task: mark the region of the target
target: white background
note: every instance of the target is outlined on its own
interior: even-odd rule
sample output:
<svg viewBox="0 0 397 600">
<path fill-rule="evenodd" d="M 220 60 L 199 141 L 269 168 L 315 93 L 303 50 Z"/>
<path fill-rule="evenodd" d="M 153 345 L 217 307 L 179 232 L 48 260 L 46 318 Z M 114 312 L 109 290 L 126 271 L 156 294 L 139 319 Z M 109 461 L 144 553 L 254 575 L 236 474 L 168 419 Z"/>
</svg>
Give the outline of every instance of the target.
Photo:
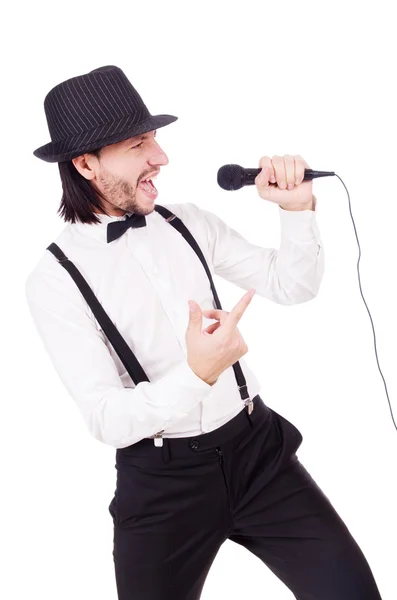
<svg viewBox="0 0 397 600">
<path fill-rule="evenodd" d="M 395 24 L 391 2 L 231 2 L 191 2 L 142 2 L 81 3 L 18 3 L 3 12 L 2 64 L 2 296 L 2 381 L 1 456 L 2 461 L 1 530 L 2 576 L 0 594 L 8 600 L 37 597 L 43 600 L 116 600 L 112 553 L 112 521 L 107 509 L 115 487 L 115 449 L 91 438 L 75 405 L 63 387 L 39 339 L 25 303 L 24 284 L 27 275 L 65 225 L 56 213 L 62 195 L 58 167 L 35 158 L 32 150 L 50 141 L 42 102 L 47 92 L 61 81 L 111 63 L 122 68 L 153 114 L 169 113 L 180 117 L 175 123 L 158 130 L 157 139 L 171 160 L 156 182 L 159 203 L 193 202 L 219 216 L 253 243 L 278 248 L 280 228 L 277 206 L 260 198 L 253 185 L 231 193 L 222 190 L 216 183 L 217 168 L 229 162 L 257 168 L 261 156 L 301 154 L 312 169 L 336 171 L 347 187 L 361 249 L 360 273 L 363 292 L 374 322 L 379 361 L 397 422 L 396 333 L 396 151 Z M 317 218 L 325 250 L 325 273 L 319 294 L 312 302 L 284 307 L 255 295 L 239 326 L 250 350 L 246 358 L 261 382 L 263 400 L 298 426 L 304 437 L 298 456 L 348 525 L 371 567 L 384 600 L 397 598 L 396 563 L 397 507 L 397 434 L 377 361 L 370 318 L 360 293 L 357 266 L 359 252 L 345 188 L 336 176 L 313 181 L 313 190 L 318 200 Z M 228 540 L 220 549 L 205 583 L 202 600 L 250 598 L 288 600 L 294 595 L 257 557 Z M 230 310 L 245 291 L 217 277 L 214 281 L 224 310 Z"/>
</svg>

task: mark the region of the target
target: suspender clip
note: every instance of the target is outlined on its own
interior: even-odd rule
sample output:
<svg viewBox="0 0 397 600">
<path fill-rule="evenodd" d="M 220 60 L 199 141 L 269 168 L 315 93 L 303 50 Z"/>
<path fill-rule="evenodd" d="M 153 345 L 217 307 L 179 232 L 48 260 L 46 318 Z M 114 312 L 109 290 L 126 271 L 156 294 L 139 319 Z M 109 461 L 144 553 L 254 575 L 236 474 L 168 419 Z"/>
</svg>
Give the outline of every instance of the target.
<svg viewBox="0 0 397 600">
<path fill-rule="evenodd" d="M 249 395 L 247 385 L 245 384 L 242 386 L 238 386 L 240 392 L 244 405 L 244 406 L 248 408 L 248 412 L 249 416 L 252 413 L 254 409 L 254 405 L 252 400 Z M 243 394 L 240 390 L 245 387 Z"/>
<path fill-rule="evenodd" d="M 244 400 L 244 406 L 248 407 L 248 412 L 249 416 L 253 411 L 254 409 L 254 405 L 253 402 L 251 398 L 248 398 Z"/>
<path fill-rule="evenodd" d="M 157 433 L 153 436 L 154 440 L 154 445 L 157 447 L 162 447 L 163 445 L 163 438 L 162 433 L 163 435 L 164 430 L 161 430 L 161 431 Z"/>
</svg>

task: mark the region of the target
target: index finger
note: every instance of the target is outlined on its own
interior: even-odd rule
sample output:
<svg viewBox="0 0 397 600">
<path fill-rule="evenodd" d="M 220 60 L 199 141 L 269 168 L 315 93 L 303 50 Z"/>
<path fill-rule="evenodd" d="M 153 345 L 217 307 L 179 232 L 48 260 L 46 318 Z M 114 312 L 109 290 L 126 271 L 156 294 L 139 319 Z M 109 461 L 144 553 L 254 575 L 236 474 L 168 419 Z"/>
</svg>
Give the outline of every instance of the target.
<svg viewBox="0 0 397 600">
<path fill-rule="evenodd" d="M 255 288 L 251 288 L 240 300 L 228 314 L 223 325 L 223 330 L 227 329 L 230 333 L 231 330 L 236 328 L 237 324 L 241 318 L 256 292 Z"/>
</svg>

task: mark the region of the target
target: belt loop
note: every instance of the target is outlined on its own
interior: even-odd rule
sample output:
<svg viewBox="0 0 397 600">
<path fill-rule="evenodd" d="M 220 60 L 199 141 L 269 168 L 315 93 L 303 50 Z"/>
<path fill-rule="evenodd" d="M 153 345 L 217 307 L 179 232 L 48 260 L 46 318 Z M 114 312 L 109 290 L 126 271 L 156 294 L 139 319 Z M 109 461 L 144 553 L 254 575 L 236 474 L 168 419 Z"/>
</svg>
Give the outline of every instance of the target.
<svg viewBox="0 0 397 600">
<path fill-rule="evenodd" d="M 163 448 L 162 446 L 163 462 L 165 463 L 169 462 L 170 458 L 169 447 L 168 442 L 169 444 L 169 439 L 167 438 L 163 438 Z"/>
</svg>

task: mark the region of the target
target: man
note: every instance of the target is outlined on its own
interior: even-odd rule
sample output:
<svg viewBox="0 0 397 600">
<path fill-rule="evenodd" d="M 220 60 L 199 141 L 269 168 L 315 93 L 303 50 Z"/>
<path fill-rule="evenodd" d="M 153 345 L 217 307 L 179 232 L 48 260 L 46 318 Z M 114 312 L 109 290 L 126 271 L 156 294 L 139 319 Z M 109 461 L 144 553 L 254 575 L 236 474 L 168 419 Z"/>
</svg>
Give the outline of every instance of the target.
<svg viewBox="0 0 397 600">
<path fill-rule="evenodd" d="M 260 197 L 278 204 L 282 230 L 279 250 L 251 244 L 216 215 L 191 203 L 154 206 L 158 194 L 151 180 L 169 160 L 155 138 L 157 130 L 177 119 L 170 115 L 152 116 L 120 68 L 108 65 L 59 84 L 49 92 L 44 103 L 52 141 L 33 153 L 44 161 L 58 162 L 63 189 L 60 211 L 68 224 L 26 279 L 26 296 L 34 322 L 56 369 L 95 438 L 116 448 L 117 488 L 109 507 L 114 523 L 114 563 L 119 600 L 198 600 L 216 553 L 227 538 L 243 545 L 262 560 L 300 600 L 379 600 L 380 596 L 367 560 L 332 505 L 296 457 L 303 436 L 295 426 L 264 403 L 259 395 L 260 383 L 242 357 L 249 351 L 237 327 L 254 293 L 285 306 L 310 301 L 317 294 L 324 270 L 323 249 L 315 217 L 316 202 L 310 182 L 302 182 L 307 164 L 301 156 L 261 157 L 259 164 L 262 169 L 255 182 Z M 230 312 L 221 310 L 210 273 L 221 276 L 248 291 Z M 93 296 L 110 317 L 110 324 L 101 318 Z M 76 269 L 84 277 L 85 288 L 76 275 Z M 125 347 L 114 334 L 121 333 Z M 94 296 L 84 294 L 90 287 Z"/>
</svg>

